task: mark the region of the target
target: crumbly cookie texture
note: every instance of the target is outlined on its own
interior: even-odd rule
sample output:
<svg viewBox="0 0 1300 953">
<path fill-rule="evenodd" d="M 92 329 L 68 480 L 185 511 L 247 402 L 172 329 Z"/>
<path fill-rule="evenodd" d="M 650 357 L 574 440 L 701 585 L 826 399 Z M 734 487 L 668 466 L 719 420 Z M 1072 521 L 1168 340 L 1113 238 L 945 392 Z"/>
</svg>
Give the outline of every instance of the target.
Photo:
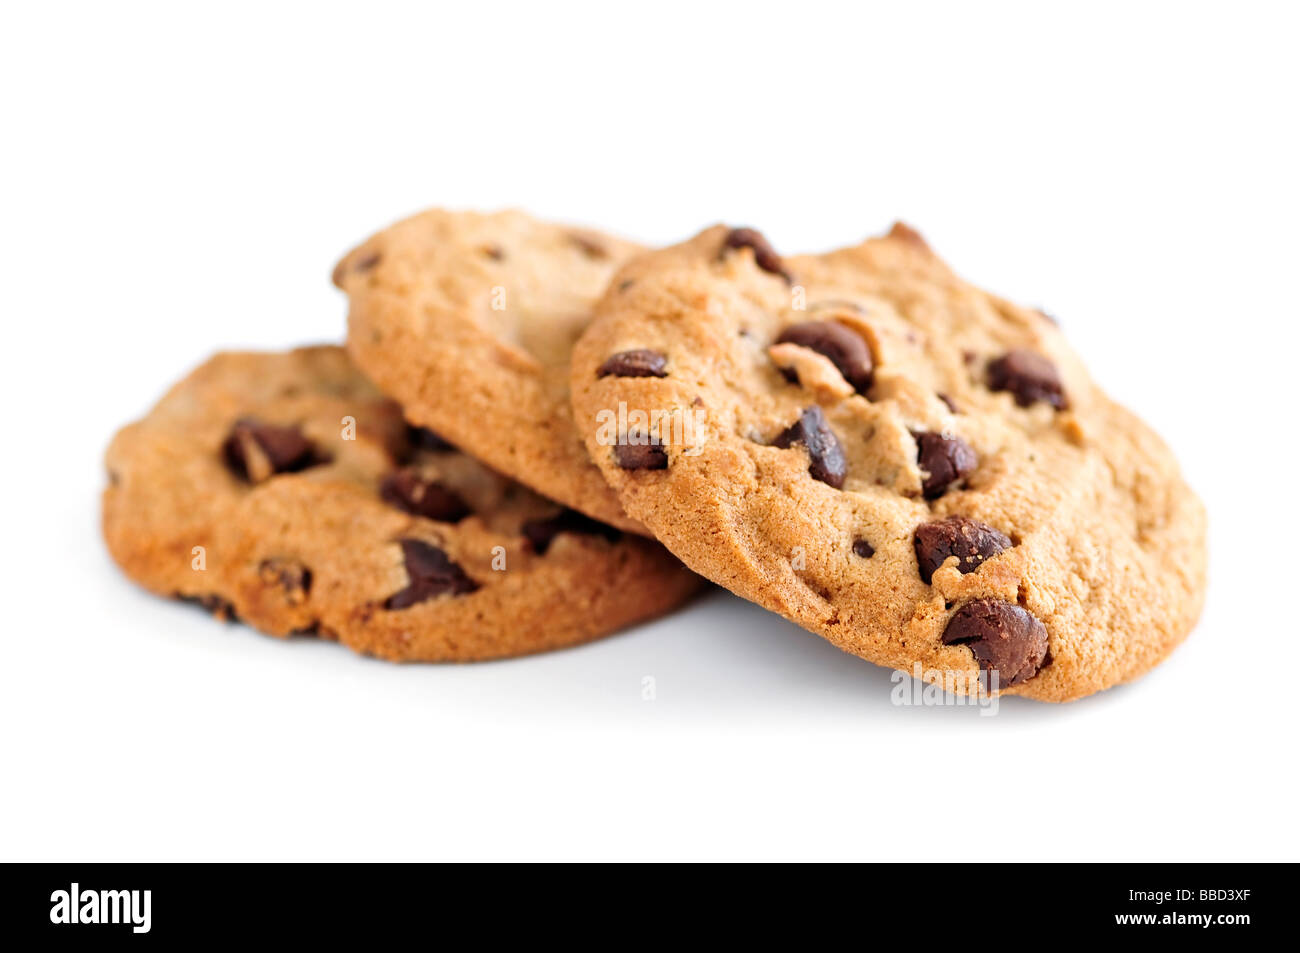
<svg viewBox="0 0 1300 953">
<path fill-rule="evenodd" d="M 587 641 L 673 609 L 697 589 L 698 579 L 657 544 L 619 531 L 537 496 L 404 420 L 399 406 L 379 393 L 352 365 L 341 347 L 314 347 L 283 353 L 226 353 L 215 356 L 172 389 L 148 416 L 118 432 L 106 454 L 109 484 L 103 495 L 103 531 L 112 555 L 130 577 L 160 595 L 195 601 L 220 617 L 237 618 L 271 635 L 310 634 L 340 642 L 361 653 L 399 661 L 467 661 L 519 655 Z"/>
<path fill-rule="evenodd" d="M 1051 319 L 978 290 L 955 276 L 911 228 L 898 224 L 887 236 L 826 254 L 782 259 L 753 229 L 711 228 L 686 243 L 634 259 L 616 275 L 573 355 L 572 399 L 591 456 L 631 514 L 696 571 L 872 662 L 973 690 L 994 671 L 1004 693 L 1065 702 L 1134 678 L 1158 664 L 1186 636 L 1201 611 L 1206 569 L 1205 515 L 1158 436 L 1098 390 Z"/>
<path fill-rule="evenodd" d="M 360 368 L 385 392 L 399 401 L 412 422 L 434 429 L 489 466 L 547 496 L 609 524 L 645 535 L 646 529 L 624 515 L 615 496 L 587 457 L 571 416 L 568 387 L 571 346 L 590 319 L 592 306 L 616 268 L 640 247 L 590 230 L 541 222 L 515 210 L 485 214 L 434 209 L 406 219 L 373 236 L 338 262 L 332 279 L 349 296 L 348 350 Z"/>
</svg>

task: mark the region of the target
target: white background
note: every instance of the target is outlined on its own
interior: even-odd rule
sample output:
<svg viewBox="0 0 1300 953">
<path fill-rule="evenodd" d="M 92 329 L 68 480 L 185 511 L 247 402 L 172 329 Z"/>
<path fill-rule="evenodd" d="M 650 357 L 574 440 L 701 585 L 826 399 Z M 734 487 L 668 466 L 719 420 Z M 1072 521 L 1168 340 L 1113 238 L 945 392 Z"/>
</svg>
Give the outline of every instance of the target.
<svg viewBox="0 0 1300 953">
<path fill-rule="evenodd" d="M 6 5 L 0 19 L 0 260 L 4 278 L 3 640 L 0 654 L 0 857 L 35 859 L 479 858 L 1300 859 L 1295 803 L 1296 564 L 1297 189 L 1295 12 L 1282 5 L 927 4 L 696 3 L 224 6 Z M 1101 382 L 1167 437 L 1211 512 L 1212 585 L 1202 624 L 1172 660 L 1138 683 L 1062 708 L 1012 698 L 997 714 L 891 706 L 889 674 L 721 592 L 682 614 L 574 652 L 472 667 L 391 667 L 312 641 L 279 642 L 141 593 L 114 569 L 97 534 L 101 455 L 110 435 L 214 349 L 339 340 L 346 308 L 327 278 L 340 253 L 388 221 L 433 204 L 526 210 L 669 243 L 717 220 L 758 226 L 786 252 L 854 242 L 906 218 L 966 277 L 1056 315 Z M 641 701 L 644 675 L 657 679 L 657 701 Z"/>
</svg>

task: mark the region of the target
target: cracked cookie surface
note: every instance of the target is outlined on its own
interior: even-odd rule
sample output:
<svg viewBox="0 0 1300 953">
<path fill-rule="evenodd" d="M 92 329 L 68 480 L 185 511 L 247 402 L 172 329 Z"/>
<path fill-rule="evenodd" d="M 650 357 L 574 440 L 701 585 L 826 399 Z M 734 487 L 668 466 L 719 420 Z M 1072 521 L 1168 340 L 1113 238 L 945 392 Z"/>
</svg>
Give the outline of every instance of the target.
<svg viewBox="0 0 1300 953">
<path fill-rule="evenodd" d="M 467 661 L 511 656 L 580 643 L 666 612 L 687 599 L 701 582 L 656 543 L 626 534 L 556 504 L 495 473 L 426 430 L 408 425 L 398 405 L 379 393 L 335 346 L 276 353 L 220 353 L 173 387 L 145 418 L 120 430 L 106 453 L 109 483 L 103 495 L 103 530 L 110 552 L 128 575 L 153 592 L 196 602 L 221 617 L 239 619 L 271 635 L 309 634 L 340 641 L 356 651 L 395 661 Z"/>
<path fill-rule="evenodd" d="M 616 274 L 572 356 L 572 400 L 589 453 L 632 515 L 700 574 L 875 663 L 936 678 L 996 672 L 1003 691 L 1056 702 L 1073 699 L 1137 677 L 1164 659 L 1196 623 L 1204 594 L 1206 553 L 1204 509 L 1180 477 L 1175 459 L 1148 426 L 1101 393 L 1050 318 L 981 291 L 957 277 L 911 228 L 898 224 L 887 236 L 825 254 L 781 258 L 755 230 L 713 227 L 681 245 L 636 257 Z"/>
<path fill-rule="evenodd" d="M 480 213 L 433 209 L 406 219 L 372 236 L 338 262 L 333 280 L 349 297 L 348 349 L 356 363 L 383 391 L 398 400 L 413 423 L 433 429 L 501 473 L 603 522 L 645 535 L 646 530 L 625 516 L 615 497 L 587 457 L 572 419 L 568 390 L 570 348 L 590 318 L 590 309 L 611 275 L 640 246 L 593 230 L 541 222 L 519 211 Z"/>
</svg>

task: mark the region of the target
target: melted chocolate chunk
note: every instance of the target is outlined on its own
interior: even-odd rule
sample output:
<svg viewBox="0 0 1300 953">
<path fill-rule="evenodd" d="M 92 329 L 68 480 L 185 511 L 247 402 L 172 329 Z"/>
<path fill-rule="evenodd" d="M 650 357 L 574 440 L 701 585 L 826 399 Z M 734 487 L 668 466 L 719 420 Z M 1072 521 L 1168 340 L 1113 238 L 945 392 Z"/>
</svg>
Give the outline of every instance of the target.
<svg viewBox="0 0 1300 953">
<path fill-rule="evenodd" d="M 239 477 L 250 482 L 258 482 L 276 474 L 296 472 L 327 462 L 327 458 L 317 453 L 315 447 L 296 426 L 283 427 L 264 423 L 252 418 L 242 418 L 236 422 L 222 447 L 222 452 L 228 467 Z"/>
<path fill-rule="evenodd" d="M 1014 349 L 989 364 L 987 372 L 988 385 L 991 390 L 1011 392 L 1020 406 L 1028 407 L 1039 400 L 1059 410 L 1066 409 L 1068 404 L 1058 372 L 1054 364 L 1040 353 L 1026 349 Z"/>
<path fill-rule="evenodd" d="M 613 354 L 601 365 L 597 372 L 597 378 L 603 378 L 608 376 L 625 377 L 651 377 L 662 378 L 667 376 L 666 367 L 666 355 L 649 349 L 634 349 Z"/>
<path fill-rule="evenodd" d="M 723 243 L 723 253 L 730 249 L 749 248 L 753 251 L 755 263 L 763 270 L 781 277 L 788 283 L 793 284 L 793 276 L 785 267 L 783 261 L 763 235 L 753 228 L 743 227 L 730 230 Z"/>
<path fill-rule="evenodd" d="M 930 585 L 933 574 L 951 556 L 959 557 L 956 567 L 963 574 L 974 571 L 987 559 L 1012 547 L 1012 540 L 1000 531 L 977 520 L 955 515 L 942 520 L 923 524 L 917 527 L 914 536 L 914 545 L 920 577 Z"/>
<path fill-rule="evenodd" d="M 796 324 L 785 328 L 777 339 L 777 343 L 789 343 L 808 348 L 823 355 L 833 363 L 847 382 L 860 394 L 865 394 L 872 384 L 874 364 L 870 350 L 862 337 L 844 325 L 834 321 L 811 321 Z"/>
<path fill-rule="evenodd" d="M 555 537 L 562 533 L 574 533 L 600 536 L 611 542 L 616 542 L 622 535 L 618 530 L 574 510 L 566 508 L 551 517 L 526 521 L 523 525 L 522 532 L 535 552 L 540 555 L 548 550 Z"/>
<path fill-rule="evenodd" d="M 414 468 L 404 468 L 387 475 L 380 484 L 380 496 L 386 502 L 408 513 L 441 522 L 456 522 L 469 515 L 470 509 L 456 493 L 437 482 L 424 479 Z"/>
<path fill-rule="evenodd" d="M 944 645 L 968 645 L 979 664 L 986 671 L 998 673 L 998 688 L 1006 688 L 1023 682 L 1036 675 L 1047 662 L 1048 638 L 1044 624 L 1020 606 L 995 599 L 983 598 L 964 604 L 951 618 L 942 636 Z"/>
<path fill-rule="evenodd" d="M 918 448 L 918 463 L 924 474 L 922 487 L 925 498 L 931 500 L 940 497 L 954 484 L 974 470 L 978 462 L 977 456 L 971 447 L 962 439 L 932 432 L 914 434 Z"/>
<path fill-rule="evenodd" d="M 629 470 L 647 469 L 652 470 L 666 469 L 668 465 L 667 455 L 658 438 L 651 437 L 649 443 L 620 443 L 614 447 L 614 460 L 622 469 Z"/>
<path fill-rule="evenodd" d="M 444 594 L 458 595 L 476 591 L 480 586 L 467 576 L 462 568 L 450 560 L 446 553 L 431 544 L 415 539 L 403 539 L 398 541 L 402 549 L 409 584 L 406 588 L 388 597 L 384 604 L 385 609 L 401 610 Z"/>
<path fill-rule="evenodd" d="M 837 489 L 842 487 L 846 473 L 846 460 L 838 440 L 826 421 L 820 406 L 813 405 L 802 412 L 798 420 L 776 437 L 773 445 L 779 448 L 788 448 L 796 443 L 801 444 L 807 449 L 810 459 L 809 472 L 815 478 Z"/>
</svg>

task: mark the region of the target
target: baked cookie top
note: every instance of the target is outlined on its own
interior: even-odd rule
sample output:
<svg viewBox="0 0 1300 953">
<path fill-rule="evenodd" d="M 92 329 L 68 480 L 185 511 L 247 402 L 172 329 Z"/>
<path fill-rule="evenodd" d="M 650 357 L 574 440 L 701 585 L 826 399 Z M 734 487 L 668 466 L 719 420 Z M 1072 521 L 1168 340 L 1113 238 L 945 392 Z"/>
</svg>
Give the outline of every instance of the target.
<svg viewBox="0 0 1300 953">
<path fill-rule="evenodd" d="M 196 601 L 222 617 L 236 617 L 274 636 L 307 633 L 338 640 L 360 652 L 394 660 L 476 660 L 516 655 L 582 642 L 662 613 L 682 602 L 697 586 L 697 579 L 652 540 L 629 536 L 534 494 L 404 420 L 400 409 L 363 378 L 339 347 L 313 347 L 282 353 L 223 353 L 212 358 L 174 387 L 144 419 L 119 431 L 106 453 L 109 484 L 103 495 L 103 528 L 109 550 L 128 575 L 155 593 Z"/>
<path fill-rule="evenodd" d="M 695 571 L 878 664 L 975 690 L 995 671 L 1000 690 L 1046 700 L 1070 700 L 1138 676 L 1162 660 L 1192 627 L 1202 604 L 1206 559 L 1204 510 L 1180 477 L 1175 459 L 1150 429 L 1100 392 L 1049 317 L 985 293 L 959 279 L 912 229 L 898 224 L 887 236 L 826 254 L 781 259 L 757 231 L 715 226 L 683 244 L 636 258 L 617 273 L 572 356 L 572 400 L 589 452 L 627 509 Z"/>
<path fill-rule="evenodd" d="M 435 209 L 413 216 L 378 233 L 343 258 L 334 271 L 334 282 L 349 295 L 348 350 L 360 368 L 386 393 L 398 400 L 413 423 L 432 428 L 486 464 L 547 496 L 609 524 L 640 533 L 647 532 L 623 514 L 617 500 L 587 456 L 572 420 L 568 389 L 571 346 L 590 319 L 590 309 L 616 267 L 640 248 L 629 242 L 585 229 L 541 222 L 517 210 L 486 214 Z"/>
</svg>

